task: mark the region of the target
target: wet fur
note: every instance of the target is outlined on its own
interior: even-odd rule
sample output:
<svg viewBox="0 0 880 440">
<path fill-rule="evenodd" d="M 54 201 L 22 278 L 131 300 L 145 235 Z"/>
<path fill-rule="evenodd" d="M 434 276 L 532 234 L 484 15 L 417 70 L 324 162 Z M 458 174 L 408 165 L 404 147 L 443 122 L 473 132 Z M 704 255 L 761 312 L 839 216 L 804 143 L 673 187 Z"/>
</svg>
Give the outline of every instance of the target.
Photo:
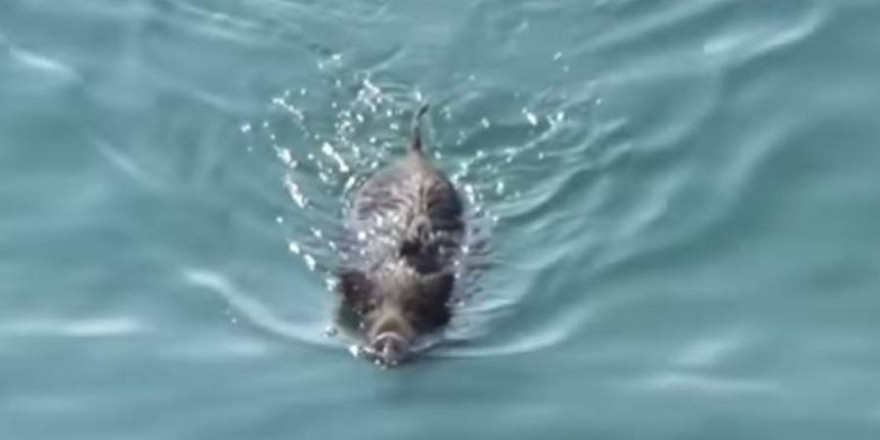
<svg viewBox="0 0 880 440">
<path fill-rule="evenodd" d="M 341 294 L 340 321 L 357 331 L 368 345 L 375 336 L 384 332 L 393 332 L 410 343 L 420 336 L 436 331 L 446 325 L 450 319 L 449 301 L 454 287 L 454 267 L 463 237 L 462 205 L 456 190 L 446 177 L 434 167 L 423 154 L 421 134 L 416 115 L 411 143 L 406 155 L 368 179 L 356 192 L 346 222 L 347 254 L 339 273 L 339 290 Z M 424 113 L 425 107 L 417 115 Z"/>
</svg>

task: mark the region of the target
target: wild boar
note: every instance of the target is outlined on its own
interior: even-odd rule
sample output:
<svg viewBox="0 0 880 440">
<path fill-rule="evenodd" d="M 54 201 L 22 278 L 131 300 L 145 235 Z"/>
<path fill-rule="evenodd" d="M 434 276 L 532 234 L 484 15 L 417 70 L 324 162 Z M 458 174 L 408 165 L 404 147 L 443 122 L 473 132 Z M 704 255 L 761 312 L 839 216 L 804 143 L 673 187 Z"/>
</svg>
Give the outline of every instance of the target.
<svg viewBox="0 0 880 440">
<path fill-rule="evenodd" d="M 455 268 L 464 235 L 463 206 L 456 190 L 448 178 L 433 166 L 422 150 L 421 118 L 429 108 L 425 105 L 415 114 L 411 140 L 406 154 L 368 179 L 355 191 L 345 224 L 347 251 L 338 273 L 338 290 L 341 295 L 339 317 L 342 324 L 355 331 L 361 339 L 363 351 L 376 361 L 387 366 L 395 365 L 413 356 L 416 343 L 421 337 L 437 332 L 449 322 L 451 316 L 450 301 L 455 285 Z"/>
</svg>

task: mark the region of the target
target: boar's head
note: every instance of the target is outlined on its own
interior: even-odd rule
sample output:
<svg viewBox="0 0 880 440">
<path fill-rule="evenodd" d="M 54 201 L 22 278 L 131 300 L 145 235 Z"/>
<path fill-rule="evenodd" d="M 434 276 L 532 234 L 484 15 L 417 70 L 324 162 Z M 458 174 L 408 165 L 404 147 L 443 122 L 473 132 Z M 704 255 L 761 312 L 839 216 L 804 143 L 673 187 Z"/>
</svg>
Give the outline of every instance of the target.
<svg viewBox="0 0 880 440">
<path fill-rule="evenodd" d="M 446 272 L 422 274 L 404 266 L 383 270 L 376 273 L 367 273 L 355 269 L 343 270 L 339 275 L 339 288 L 342 295 L 341 313 L 357 329 L 365 344 L 365 350 L 383 365 L 395 365 L 407 359 L 413 352 L 413 345 L 419 337 L 434 332 L 447 324 L 450 318 L 449 302 L 454 283 L 454 275 Z"/>
</svg>

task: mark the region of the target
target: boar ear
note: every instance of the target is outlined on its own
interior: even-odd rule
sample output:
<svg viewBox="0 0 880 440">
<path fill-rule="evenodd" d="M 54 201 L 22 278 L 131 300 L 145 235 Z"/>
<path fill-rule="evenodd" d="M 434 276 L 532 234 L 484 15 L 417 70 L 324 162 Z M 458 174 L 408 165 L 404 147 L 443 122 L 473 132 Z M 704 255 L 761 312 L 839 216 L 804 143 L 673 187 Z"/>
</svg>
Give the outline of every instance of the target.
<svg viewBox="0 0 880 440">
<path fill-rule="evenodd" d="M 422 286 L 425 294 L 431 297 L 432 301 L 443 302 L 449 301 L 454 285 L 454 274 L 447 272 L 442 272 L 426 276 L 422 281 Z"/>
<path fill-rule="evenodd" d="M 361 299 L 369 293 L 371 286 L 370 282 L 364 273 L 358 270 L 350 269 L 344 269 L 339 274 L 339 278 L 340 282 L 339 287 L 340 291 L 347 300 L 353 301 L 361 298 Z"/>
</svg>

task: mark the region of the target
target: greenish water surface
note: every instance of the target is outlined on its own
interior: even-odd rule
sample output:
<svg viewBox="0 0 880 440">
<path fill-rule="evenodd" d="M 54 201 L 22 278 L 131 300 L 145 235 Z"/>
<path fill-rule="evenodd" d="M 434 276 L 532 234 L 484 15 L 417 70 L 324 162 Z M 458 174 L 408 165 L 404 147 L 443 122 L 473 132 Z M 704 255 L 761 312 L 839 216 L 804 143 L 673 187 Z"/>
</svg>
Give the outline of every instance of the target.
<svg viewBox="0 0 880 440">
<path fill-rule="evenodd" d="M 3 0 L 0 4 L 0 439 L 552 439 L 880 439 L 880 11 L 880 1 L 662 0 L 327 0 Z M 402 151 L 411 112 L 420 100 L 430 100 L 428 148 L 468 201 L 472 225 L 489 244 L 485 269 L 473 270 L 448 337 L 456 341 L 403 368 L 384 370 L 351 356 L 343 335 L 326 336 L 335 304 L 329 289 L 340 211 L 351 188 Z"/>
</svg>

